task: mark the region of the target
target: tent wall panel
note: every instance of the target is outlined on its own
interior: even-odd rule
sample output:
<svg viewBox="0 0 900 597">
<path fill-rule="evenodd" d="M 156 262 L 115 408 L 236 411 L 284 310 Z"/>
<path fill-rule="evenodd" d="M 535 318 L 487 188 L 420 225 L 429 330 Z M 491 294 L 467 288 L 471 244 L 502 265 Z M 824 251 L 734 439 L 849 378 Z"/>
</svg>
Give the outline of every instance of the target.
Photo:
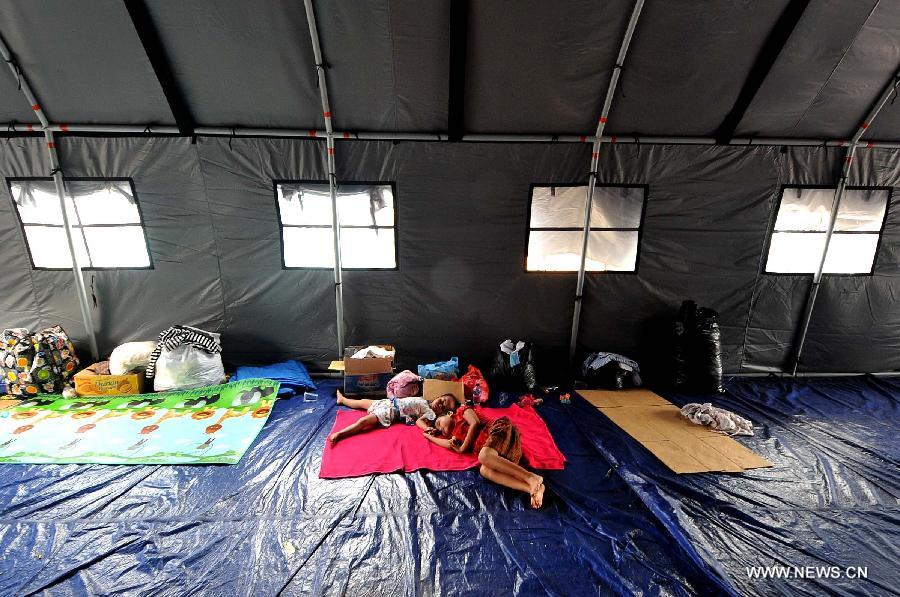
<svg viewBox="0 0 900 597">
<path fill-rule="evenodd" d="M 94 312 L 103 354 L 122 341 L 151 338 L 172 323 L 182 322 L 222 331 L 228 361 L 262 361 L 287 355 L 321 363 L 334 355 L 333 279 L 330 270 L 283 270 L 273 179 L 324 179 L 323 142 L 314 140 L 229 139 L 125 138 L 63 137 L 59 143 L 67 176 L 134 178 L 155 267 L 148 271 L 87 271 L 86 282 L 98 300 Z M 339 180 L 394 182 L 397 190 L 399 271 L 345 271 L 348 342 L 395 342 L 404 365 L 454 354 L 486 365 L 498 341 L 511 336 L 533 338 L 550 367 L 565 358 L 576 274 L 524 272 L 530 186 L 534 183 L 584 183 L 589 160 L 588 145 L 337 142 Z M 670 318 L 684 297 L 720 310 L 728 371 L 777 369 L 787 359 L 810 277 L 758 275 L 771 215 L 782 184 L 824 184 L 833 181 L 836 151 L 814 148 L 726 147 L 613 145 L 602 152 L 601 182 L 649 185 L 638 274 L 589 274 L 580 348 L 616 350 L 652 361 L 666 344 Z M 900 294 L 900 210 L 896 197 L 890 210 L 874 276 L 826 277 L 809 332 L 809 348 L 800 370 L 886 370 L 900 367 L 900 319 L 891 300 Z M 0 206 L 0 271 L 8 289 L 0 299 L 3 326 L 63 324 L 79 341 L 84 340 L 70 272 L 34 271 L 30 267 L 12 203 L 4 184 Z M 0 177 L 47 175 L 42 144 L 36 139 L 14 139 L 0 145 Z M 900 187 L 900 160 L 892 150 L 861 150 L 852 181 Z"/>
<path fill-rule="evenodd" d="M 801 372 L 832 371 L 851 372 L 884 371 L 900 368 L 900 336 L 896 333 L 900 323 L 900 315 L 891 299 L 900 294 L 900 203 L 895 187 L 878 252 L 874 276 L 847 276 L 825 275 L 812 318 L 800 367 Z M 745 368 L 752 371 L 780 370 L 788 364 L 811 280 L 811 275 L 763 275 L 756 290 L 753 311 L 748 331 Z M 840 169 L 840 151 L 820 148 L 791 148 L 783 154 L 784 184 L 805 185 L 834 185 Z M 889 150 L 865 149 L 858 152 L 850 177 L 850 185 L 900 187 L 900 156 Z"/>
<path fill-rule="evenodd" d="M 737 150 L 717 147 L 617 146 L 600 157 L 601 182 L 649 184 L 637 274 L 589 274 L 580 339 L 582 350 L 610 350 L 629 354 L 647 362 L 659 362 L 668 345 L 671 332 L 671 319 L 683 299 L 689 298 L 720 312 L 726 370 L 739 369 L 750 298 L 756 279 L 768 219 L 779 176 L 777 148 L 752 148 Z"/>
<path fill-rule="evenodd" d="M 188 139 L 132 139 L 68 138 L 60 142 L 61 159 L 66 177 L 131 177 L 136 188 L 154 266 L 153 270 L 85 270 L 85 282 L 95 299 L 94 318 L 101 353 L 106 354 L 120 342 L 153 338 L 170 323 L 181 322 L 219 330 L 222 322 L 222 295 L 214 240 L 210 226 L 209 211 L 195 150 Z M 3 244 L 2 277 L 13 279 L 24 274 L 33 279 L 36 309 L 41 313 L 40 325 L 62 324 L 80 345 L 85 339 L 71 271 L 32 270 L 27 256 L 25 244 L 4 179 L 0 231 L 13 242 Z M 48 175 L 42 140 L 18 139 L 0 148 L 3 177 Z M 3 318 L 3 325 L 23 325 L 36 327 L 32 320 L 14 320 Z"/>
<path fill-rule="evenodd" d="M 0 2 L 0 18 L 2 33 L 48 115 L 56 123 L 97 123 L 170 124 L 175 121 L 123 3 L 116 0 L 93 0 L 89 2 L 70 2 L 66 0 L 39 0 L 27 2 Z M 33 122 L 34 118 L 21 116 L 19 106 L 27 112 L 30 108 L 24 97 L 7 91 L 11 77 L 5 71 L 1 77 L 8 79 L 1 84 L 3 104 L 0 115 L 12 105 L 18 107 L 11 113 L 22 122 Z"/>
</svg>

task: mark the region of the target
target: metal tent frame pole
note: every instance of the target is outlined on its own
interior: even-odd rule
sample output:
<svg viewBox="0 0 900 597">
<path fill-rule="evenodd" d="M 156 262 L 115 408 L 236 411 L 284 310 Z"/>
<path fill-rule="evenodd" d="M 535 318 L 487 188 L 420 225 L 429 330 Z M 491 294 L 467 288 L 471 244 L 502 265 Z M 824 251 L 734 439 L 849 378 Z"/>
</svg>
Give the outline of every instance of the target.
<svg viewBox="0 0 900 597">
<path fill-rule="evenodd" d="M 852 141 L 841 139 L 787 138 L 761 137 L 736 137 L 725 143 L 718 143 L 714 137 L 706 137 L 613 135 L 602 137 L 600 143 L 615 145 L 669 145 L 746 146 L 849 147 Z M 0 137 L 22 133 L 42 134 L 45 128 L 57 133 L 77 135 L 81 134 L 98 135 L 182 136 L 177 126 L 165 125 L 89 124 L 49 124 L 45 126 L 38 124 L 11 123 L 6 125 L 0 125 Z M 194 128 L 194 137 L 244 137 L 317 139 L 327 137 L 328 130 L 210 126 Z M 484 143 L 593 143 L 598 140 L 594 135 L 550 134 L 466 134 L 461 137 L 461 142 Z M 352 141 L 401 141 L 446 142 L 451 141 L 446 133 L 338 131 L 332 131 L 335 140 Z M 858 147 L 900 149 L 900 141 L 882 140 L 857 143 Z"/>
<path fill-rule="evenodd" d="M 644 0 L 636 0 L 615 63 L 592 145 L 592 153 L 586 199 L 579 269 L 577 279 L 569 347 L 569 361 L 571 366 L 576 352 L 582 306 L 586 261 L 589 239 L 593 196 L 598 176 L 599 154 L 600 147 L 603 141 L 603 132 L 607 122 L 612 102 L 618 83 L 623 65 L 644 4 Z"/>
<path fill-rule="evenodd" d="M 799 330 L 799 334 L 793 358 L 791 374 L 796 375 L 814 308 L 838 214 L 840 205 L 847 183 L 855 156 L 862 137 L 900 83 L 900 68 L 898 68 L 874 105 L 859 126 L 844 153 L 843 166 L 833 200 L 824 244 L 819 262 L 811 284 Z"/>
<path fill-rule="evenodd" d="M 304 0 L 305 7 L 316 67 L 326 133 L 326 160 L 332 212 L 335 299 L 336 309 L 336 329 L 338 358 L 343 358 L 345 344 L 344 313 L 342 286 L 342 270 L 339 215 L 337 203 L 337 186 L 335 166 L 335 158 L 334 133 L 332 125 L 332 116 L 328 93 L 324 62 L 321 50 L 312 0 Z"/>
<path fill-rule="evenodd" d="M 76 286 L 76 292 L 91 354 L 95 362 L 99 360 L 99 353 L 93 321 L 91 314 L 81 267 L 75 248 L 72 226 L 68 216 L 68 211 L 66 207 L 66 196 L 64 180 L 56 147 L 55 138 L 48 119 L 35 96 L 24 74 L 14 58 L 4 39 L 0 36 L 0 53 L 18 82 L 19 87 L 41 124 L 46 143 L 48 161 L 52 177 L 54 181 L 59 203 L 72 264 L 72 270 Z"/>
</svg>

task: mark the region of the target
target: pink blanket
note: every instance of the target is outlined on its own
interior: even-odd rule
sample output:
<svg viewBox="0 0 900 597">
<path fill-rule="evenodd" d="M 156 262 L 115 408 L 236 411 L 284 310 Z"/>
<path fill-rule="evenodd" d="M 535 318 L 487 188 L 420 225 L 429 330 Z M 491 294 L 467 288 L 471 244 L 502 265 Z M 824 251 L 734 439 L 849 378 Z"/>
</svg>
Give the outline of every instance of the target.
<svg viewBox="0 0 900 597">
<path fill-rule="evenodd" d="M 379 428 L 344 439 L 334 447 L 326 439 L 320 470 L 320 478 L 340 478 L 360 476 L 374 473 L 409 472 L 421 469 L 436 471 L 457 471 L 472 468 L 477 465 L 477 457 L 473 454 L 459 454 L 451 450 L 439 447 L 428 441 L 418 427 L 397 423 L 388 428 Z M 505 408 L 485 408 L 486 414 L 493 418 L 507 416 L 520 429 L 522 436 L 522 449 L 526 465 L 532 468 L 550 470 L 560 470 L 564 468 L 565 458 L 556 445 L 545 423 L 531 407 L 512 406 Z M 362 411 L 340 410 L 330 434 L 349 425 L 366 414 Z"/>
</svg>

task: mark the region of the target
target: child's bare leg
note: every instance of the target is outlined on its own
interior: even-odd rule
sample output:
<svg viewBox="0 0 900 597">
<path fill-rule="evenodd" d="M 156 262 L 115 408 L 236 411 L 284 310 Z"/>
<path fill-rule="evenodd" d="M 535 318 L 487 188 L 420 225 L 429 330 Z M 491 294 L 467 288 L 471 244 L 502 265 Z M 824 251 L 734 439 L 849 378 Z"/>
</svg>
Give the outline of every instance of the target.
<svg viewBox="0 0 900 597">
<path fill-rule="evenodd" d="M 337 404 L 342 405 L 359 410 L 367 410 L 375 400 L 369 399 L 356 399 L 348 398 L 339 391 L 337 391 L 337 398 L 336 400 Z"/>
<path fill-rule="evenodd" d="M 379 425 L 378 418 L 374 415 L 368 415 L 363 417 L 347 427 L 334 433 L 329 437 L 329 441 L 334 444 L 347 437 L 360 433 Z"/>
<path fill-rule="evenodd" d="M 529 484 L 515 477 L 492 468 L 487 465 L 482 465 L 479 470 L 480 474 L 485 478 L 497 484 L 529 494 L 531 493 L 532 489 Z"/>
<path fill-rule="evenodd" d="M 479 451 L 478 458 L 480 463 L 514 478 L 527 484 L 530 488 L 530 493 L 536 490 L 543 482 L 543 478 L 500 456 L 496 450 L 488 447 L 484 447 Z"/>
</svg>

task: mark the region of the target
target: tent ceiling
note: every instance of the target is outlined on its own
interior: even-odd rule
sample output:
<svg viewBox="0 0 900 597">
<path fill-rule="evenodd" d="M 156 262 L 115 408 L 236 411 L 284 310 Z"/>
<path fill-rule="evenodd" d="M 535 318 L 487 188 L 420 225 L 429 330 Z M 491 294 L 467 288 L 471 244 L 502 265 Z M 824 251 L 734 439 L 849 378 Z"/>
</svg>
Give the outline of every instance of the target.
<svg viewBox="0 0 900 597">
<path fill-rule="evenodd" d="M 760 134 L 791 137 L 849 137 L 900 63 L 900 3 L 871 0 L 857 0 L 853 2 L 819 0 L 811 3 L 752 104 L 737 133 L 747 135 Z M 897 138 L 900 133 L 900 112 L 887 107 L 869 134 L 872 138 Z"/>
<path fill-rule="evenodd" d="M 123 3 L 117 0 L 93 0 L 89 2 L 72 2 L 64 0 L 41 0 L 37 2 L 0 2 L 0 31 L 13 51 L 51 121 L 58 123 L 150 123 L 171 124 L 174 120 Z M 12 116 L 23 122 L 36 122 L 34 115 L 21 115 L 31 111 L 9 74 L 5 73 L 0 93 L 4 106 L 0 110 L 6 119 L 8 109 Z"/>
<path fill-rule="evenodd" d="M 632 0 L 616 0 L 599 5 L 589 0 L 561 4 L 536 0 L 518 1 L 507 0 L 498 2 L 473 2 L 470 7 L 465 103 L 466 131 L 482 133 L 554 133 L 583 134 L 594 130 L 617 51 L 633 4 Z"/>
<path fill-rule="evenodd" d="M 787 4 L 787 0 L 771 0 L 751 2 L 740 0 L 719 1 L 714 4 L 692 0 L 661 2 L 651 0 L 646 4 L 623 70 L 621 86 L 614 102 L 609 122 L 610 129 L 622 134 L 635 132 L 645 135 L 708 136 L 715 131 L 733 106 L 752 65 L 768 34 Z"/>
<path fill-rule="evenodd" d="M 498 0 L 470 3 L 464 108 L 466 133 L 535 133 L 592 134 L 633 0 L 549 2 Z M 315 129 L 323 125 L 305 13 L 302 2 L 152 0 L 146 3 L 179 85 L 197 125 Z M 711 136 L 731 109 L 788 0 L 722 0 L 713 6 L 702 0 L 647 0 L 626 64 L 606 131 L 615 134 Z M 316 11 L 337 130 L 392 132 L 446 132 L 449 90 L 450 0 L 319 1 Z M 59 123 L 174 124 L 173 116 L 122 1 L 17 0 L 0 4 L 0 32 L 14 51 L 52 121 Z M 739 124 L 737 135 L 828 138 L 848 137 L 900 63 L 900 4 L 873 0 L 812 0 Z M 35 122 L 9 75 L 0 78 L 0 119 Z M 888 106 L 867 137 L 888 140 L 900 139 L 900 107 Z"/>
</svg>

